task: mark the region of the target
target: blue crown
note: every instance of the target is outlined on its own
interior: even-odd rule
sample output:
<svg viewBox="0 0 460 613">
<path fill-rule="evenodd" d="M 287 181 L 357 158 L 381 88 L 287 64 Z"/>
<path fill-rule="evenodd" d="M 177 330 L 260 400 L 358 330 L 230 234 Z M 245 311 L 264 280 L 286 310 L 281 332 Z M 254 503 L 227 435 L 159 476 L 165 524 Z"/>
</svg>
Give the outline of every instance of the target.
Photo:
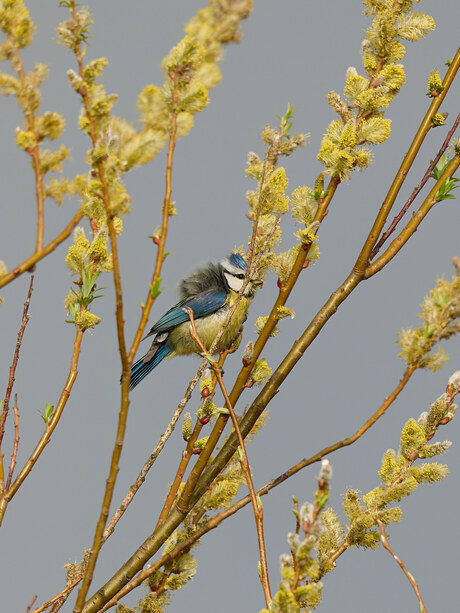
<svg viewBox="0 0 460 613">
<path fill-rule="evenodd" d="M 229 263 L 234 266 L 242 270 L 246 270 L 247 268 L 247 261 L 238 253 L 231 253 L 229 257 L 228 258 Z"/>
</svg>

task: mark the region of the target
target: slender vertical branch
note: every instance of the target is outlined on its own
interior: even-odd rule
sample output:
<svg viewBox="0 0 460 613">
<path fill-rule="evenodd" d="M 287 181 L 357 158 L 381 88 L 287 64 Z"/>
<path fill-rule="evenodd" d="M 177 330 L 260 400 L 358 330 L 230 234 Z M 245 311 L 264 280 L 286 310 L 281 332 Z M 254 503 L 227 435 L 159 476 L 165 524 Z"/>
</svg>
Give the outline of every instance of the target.
<svg viewBox="0 0 460 613">
<path fill-rule="evenodd" d="M 94 571 L 102 544 L 102 538 L 109 512 L 119 466 L 119 461 L 124 442 L 129 404 L 129 381 L 131 364 L 127 352 L 124 329 L 123 300 L 120 269 L 119 264 L 117 238 L 114 222 L 115 215 L 112 211 L 108 184 L 105 173 L 104 162 L 99 159 L 95 164 L 102 188 L 102 199 L 104 204 L 113 262 L 113 275 L 115 290 L 116 324 L 119 350 L 122 366 L 121 400 L 116 437 L 111 459 L 109 473 L 107 480 L 100 512 L 87 565 L 74 609 L 75 613 L 81 611 L 87 593 L 92 581 Z M 87 87 L 83 86 L 79 90 L 89 123 L 89 132 L 93 150 L 97 145 L 98 137 Z M 81 45 L 81 39 L 79 37 L 74 49 L 79 75 L 84 85 L 86 82 Z M 75 24 L 78 24 L 76 0 L 71 0 L 70 10 Z"/>
<path fill-rule="evenodd" d="M 5 491 L 4 475 L 3 456 L 1 452 L 1 447 L 3 440 L 5 430 L 5 426 L 9 410 L 9 403 L 15 379 L 15 374 L 24 333 L 27 324 L 30 317 L 28 313 L 33 287 L 33 282 L 34 278 L 32 274 L 26 300 L 24 304 L 23 313 L 20 328 L 18 333 L 17 340 L 12 363 L 9 374 L 9 378 L 3 404 L 0 422 L 0 499 Z"/>
<path fill-rule="evenodd" d="M 256 524 L 260 555 L 261 575 L 261 580 L 267 608 L 269 607 L 272 600 L 270 590 L 268 570 L 263 525 L 263 508 L 261 503 L 257 499 L 252 479 L 251 471 L 243 438 L 239 426 L 237 418 L 227 393 L 222 377 L 220 367 L 210 355 L 208 359 L 213 370 L 225 399 L 225 403 L 230 414 L 235 431 L 237 435 L 241 452 L 241 458 L 240 462 L 248 487 L 252 504 Z M 206 349 L 199 336 L 195 325 L 193 311 L 191 308 L 186 306 L 190 319 L 190 335 L 200 348 L 205 356 L 207 353 Z"/>
<path fill-rule="evenodd" d="M 36 235 L 36 243 L 35 252 L 42 252 L 44 243 L 44 229 L 45 225 L 44 216 L 44 201 L 45 199 L 43 186 L 44 174 L 41 167 L 40 156 L 39 143 L 35 142 L 34 146 L 27 150 L 32 159 L 32 167 L 34 172 L 35 182 L 35 190 L 37 210 Z M 16 71 L 20 79 L 22 86 L 25 87 L 26 77 L 25 77 L 23 61 L 19 54 L 18 50 L 16 50 L 16 57 L 13 66 L 16 66 Z M 24 111 L 26 122 L 26 129 L 35 135 L 35 116 L 33 111 L 29 109 Z"/>
<path fill-rule="evenodd" d="M 13 409 L 14 413 L 14 440 L 9 469 L 8 476 L 6 483 L 5 489 L 8 490 L 10 486 L 16 463 L 17 456 L 20 437 L 19 434 L 19 411 L 17 403 L 17 394 L 15 394 L 15 401 Z"/>
<path fill-rule="evenodd" d="M 121 518 L 145 479 L 148 472 L 153 465 L 164 446 L 174 430 L 176 424 L 185 406 L 188 402 L 191 396 L 192 392 L 199 380 L 207 364 L 206 360 L 203 361 L 195 376 L 189 384 L 185 394 L 178 406 L 171 419 L 166 430 L 161 436 L 154 450 L 146 461 L 134 483 L 131 486 L 123 501 L 109 522 L 103 536 L 103 543 L 113 532 L 116 525 Z"/>
<path fill-rule="evenodd" d="M 23 482 L 30 472 L 46 446 L 49 442 L 51 436 L 59 422 L 78 373 L 77 369 L 81 346 L 83 331 L 76 325 L 76 333 L 68 378 L 59 399 L 51 419 L 46 425 L 43 433 L 33 452 L 16 478 L 0 500 L 0 524 L 1 524 L 7 505 L 16 493 Z"/>
<path fill-rule="evenodd" d="M 278 322 L 278 316 L 279 308 L 285 305 L 293 288 L 297 281 L 304 267 L 311 244 L 312 243 L 305 243 L 299 253 L 293 266 L 287 281 L 281 288 L 265 325 L 258 337 L 254 347 L 253 356 L 251 361 L 247 366 L 243 366 L 232 389 L 230 396 L 233 406 L 235 404 L 242 392 L 254 365 L 260 356 L 266 344 Z M 324 218 L 329 205 L 333 198 L 339 184 L 335 179 L 331 179 L 327 189 L 327 196 L 320 201 L 314 220 L 320 223 Z"/>
<path fill-rule="evenodd" d="M 380 530 L 381 534 L 381 541 L 383 546 L 390 554 L 398 564 L 401 568 L 409 581 L 414 590 L 418 600 L 419 604 L 419 609 L 420 613 L 427 613 L 427 611 L 424 603 L 417 583 L 415 579 L 412 574 L 408 571 L 405 565 L 401 559 L 397 556 L 391 547 L 388 541 L 386 533 L 384 524 L 379 520 L 376 517 L 375 520 Z"/>
<path fill-rule="evenodd" d="M 150 286 L 154 289 L 161 279 L 161 270 L 165 255 L 165 249 L 170 212 L 172 189 L 172 178 L 173 160 L 177 131 L 177 113 L 172 111 L 170 119 L 170 131 L 168 147 L 165 180 L 165 192 L 162 211 L 162 224 L 158 241 L 157 256 Z M 130 349 L 129 356 L 131 363 L 134 358 L 149 318 L 150 312 L 156 297 L 150 290 L 142 309 L 140 321 L 137 329 Z"/>
</svg>

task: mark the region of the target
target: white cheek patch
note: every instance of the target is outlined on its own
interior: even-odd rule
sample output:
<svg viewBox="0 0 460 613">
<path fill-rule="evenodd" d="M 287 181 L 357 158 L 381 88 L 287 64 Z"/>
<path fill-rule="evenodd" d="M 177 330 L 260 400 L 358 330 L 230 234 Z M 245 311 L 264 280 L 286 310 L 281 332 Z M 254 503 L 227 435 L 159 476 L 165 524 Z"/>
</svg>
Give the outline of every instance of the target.
<svg viewBox="0 0 460 613">
<path fill-rule="evenodd" d="M 230 288 L 234 291 L 238 293 L 241 288 L 243 283 L 243 279 L 236 278 L 235 276 L 227 272 L 224 272 L 224 275 Z"/>
</svg>

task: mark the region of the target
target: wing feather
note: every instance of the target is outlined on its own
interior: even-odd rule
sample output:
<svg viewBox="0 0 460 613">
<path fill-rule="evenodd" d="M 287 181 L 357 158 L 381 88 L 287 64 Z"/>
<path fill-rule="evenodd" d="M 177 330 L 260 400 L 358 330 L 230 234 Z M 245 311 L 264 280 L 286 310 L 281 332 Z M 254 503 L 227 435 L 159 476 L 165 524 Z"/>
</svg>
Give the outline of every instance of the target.
<svg viewBox="0 0 460 613">
<path fill-rule="evenodd" d="M 210 292 L 204 292 L 199 295 L 187 298 L 181 301 L 173 307 L 158 320 L 151 329 L 147 336 L 169 331 L 173 328 L 189 320 L 189 315 L 184 307 L 187 306 L 192 309 L 195 319 L 207 316 L 215 312 L 225 304 L 227 296 L 225 291 L 218 292 L 212 291 Z"/>
</svg>

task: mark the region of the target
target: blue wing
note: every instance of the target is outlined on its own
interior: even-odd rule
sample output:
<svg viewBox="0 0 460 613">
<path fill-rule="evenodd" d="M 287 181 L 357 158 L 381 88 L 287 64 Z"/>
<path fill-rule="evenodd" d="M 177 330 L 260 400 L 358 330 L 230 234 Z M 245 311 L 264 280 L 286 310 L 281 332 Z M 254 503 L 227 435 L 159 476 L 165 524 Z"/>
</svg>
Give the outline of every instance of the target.
<svg viewBox="0 0 460 613">
<path fill-rule="evenodd" d="M 151 371 L 157 366 L 159 362 L 163 360 L 172 350 L 167 345 L 163 344 L 164 345 L 159 345 L 151 360 L 145 362 L 144 360 L 145 356 L 141 357 L 132 367 L 131 371 L 130 390 L 137 386 Z"/>
<path fill-rule="evenodd" d="M 168 331 L 177 326 L 189 320 L 189 315 L 184 307 L 187 306 L 192 309 L 195 319 L 207 316 L 213 313 L 223 306 L 226 300 L 227 296 L 225 291 L 210 291 L 185 299 L 173 307 L 154 324 L 147 336 Z"/>
<path fill-rule="evenodd" d="M 131 371 L 130 388 L 131 390 L 135 387 L 166 357 L 170 354 L 173 349 L 167 344 L 168 332 L 177 326 L 189 320 L 189 315 L 184 307 L 187 306 L 191 308 L 196 319 L 212 314 L 225 304 L 227 296 L 225 291 L 219 292 L 213 291 L 209 291 L 183 300 L 168 311 L 152 328 L 146 338 L 152 335 L 157 335 L 153 341 L 152 345 L 147 354 L 140 358 L 132 367 Z"/>
</svg>

